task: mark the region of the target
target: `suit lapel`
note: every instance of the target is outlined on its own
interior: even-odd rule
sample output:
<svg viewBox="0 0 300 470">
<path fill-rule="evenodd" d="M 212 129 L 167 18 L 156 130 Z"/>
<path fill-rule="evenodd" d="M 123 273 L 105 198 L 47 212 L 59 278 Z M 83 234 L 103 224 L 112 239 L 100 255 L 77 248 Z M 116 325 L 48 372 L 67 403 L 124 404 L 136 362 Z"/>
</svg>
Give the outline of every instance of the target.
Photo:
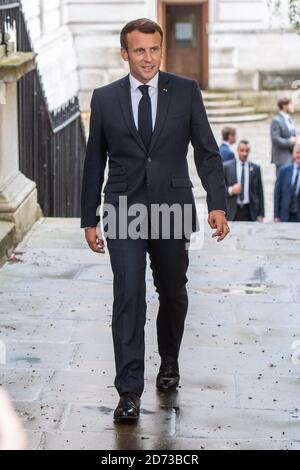
<svg viewBox="0 0 300 470">
<path fill-rule="evenodd" d="M 234 184 L 237 183 L 238 183 L 237 170 L 237 163 L 235 160 L 233 167 L 232 172 L 233 170 L 233 178 Z"/>
<path fill-rule="evenodd" d="M 281 113 L 278 113 L 278 115 L 281 121 L 282 125 L 285 129 L 286 130 L 286 134 L 289 135 L 290 133 L 290 131 L 285 119 Z"/>
<path fill-rule="evenodd" d="M 287 178 L 288 186 L 290 193 L 290 199 L 292 195 L 292 185 L 293 169 L 293 165 L 291 165 L 288 172 L 287 173 Z"/>
<path fill-rule="evenodd" d="M 159 70 L 158 88 L 157 105 L 157 109 L 155 125 L 149 149 L 149 153 L 151 152 L 159 136 L 166 121 L 167 114 L 169 106 L 171 95 L 171 85 L 168 74 Z"/>
<path fill-rule="evenodd" d="M 165 123 L 166 119 L 171 96 L 171 90 L 170 81 L 167 73 L 159 71 L 157 104 L 157 110 L 155 124 L 149 149 L 148 154 L 151 152 L 156 142 Z M 145 153 L 147 153 L 147 151 L 139 133 L 135 125 L 131 100 L 130 88 L 129 73 L 120 83 L 118 94 L 120 104 L 123 116 L 127 126 L 136 141 Z"/>
<path fill-rule="evenodd" d="M 249 190 L 252 188 L 253 188 L 253 180 L 254 170 L 254 166 L 249 161 Z M 249 191 L 249 195 L 250 195 L 250 191 Z"/>
<path fill-rule="evenodd" d="M 129 73 L 120 83 L 120 88 L 119 86 L 118 94 L 119 100 L 123 115 L 125 121 L 127 126 L 132 134 L 134 138 L 143 151 L 146 152 L 146 149 L 142 139 L 135 125 L 132 107 L 130 88 Z"/>
</svg>

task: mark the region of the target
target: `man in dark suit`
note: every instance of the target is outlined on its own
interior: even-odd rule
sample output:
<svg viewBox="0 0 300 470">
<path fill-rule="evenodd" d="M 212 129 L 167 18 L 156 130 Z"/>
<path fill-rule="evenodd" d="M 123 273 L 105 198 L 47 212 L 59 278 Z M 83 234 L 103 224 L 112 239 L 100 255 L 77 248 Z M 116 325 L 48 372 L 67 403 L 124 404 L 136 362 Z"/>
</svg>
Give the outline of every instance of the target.
<svg viewBox="0 0 300 470">
<path fill-rule="evenodd" d="M 238 154 L 238 159 L 224 164 L 225 182 L 227 189 L 227 200 L 228 220 L 233 221 L 257 221 L 262 222 L 264 215 L 264 197 L 260 166 L 247 160 L 250 152 L 250 143 L 246 140 L 240 140 L 237 150 Z"/>
<path fill-rule="evenodd" d="M 291 116 L 294 110 L 292 100 L 286 97 L 278 99 L 278 105 L 279 111 L 272 121 L 271 126 L 272 156 L 271 162 L 276 165 L 276 177 L 277 177 L 282 166 L 287 165 L 292 163 L 293 148 L 296 141 L 296 129 L 295 124 Z"/>
<path fill-rule="evenodd" d="M 192 142 L 197 172 L 207 193 L 208 222 L 219 242 L 229 233 L 226 217 L 226 203 L 223 167 L 217 145 L 208 122 L 199 87 L 196 81 L 160 71 L 163 34 L 159 25 L 147 19 L 140 19 L 128 23 L 121 32 L 121 54 L 123 59 L 129 63 L 130 75 L 93 91 L 91 103 L 90 131 L 87 148 L 82 185 L 82 206 L 81 227 L 85 229 L 86 240 L 92 250 L 100 253 L 104 252 L 104 237 L 99 226 L 100 216 L 98 212 L 101 201 L 101 191 L 107 158 L 109 167 L 108 180 L 104 188 L 104 209 L 103 226 L 107 228 L 108 234 L 106 238 L 113 274 L 113 289 L 114 293 L 112 327 L 116 369 L 115 386 L 120 396 L 119 402 L 114 412 L 115 422 L 135 421 L 139 418 L 140 400 L 144 387 L 144 328 L 146 317 L 146 290 L 145 279 L 146 257 L 148 251 L 155 286 L 159 296 L 159 309 L 157 319 L 157 338 L 161 364 L 155 383 L 159 390 L 166 391 L 176 388 L 179 383 L 178 357 L 188 305 L 186 285 L 187 279 L 186 274 L 189 262 L 186 244 L 192 233 L 198 231 L 199 227 L 191 181 L 188 173 L 187 154 L 189 142 Z M 180 210 L 189 207 L 190 221 L 189 226 L 179 238 L 173 218 L 169 228 L 169 236 L 165 236 L 160 226 L 154 225 L 154 236 L 143 237 L 149 227 L 153 228 L 152 209 L 161 204 L 171 207 L 176 203 Z M 124 198 L 131 209 L 138 205 L 141 213 L 143 208 L 149 209 L 146 216 L 141 219 L 136 231 L 144 235 L 139 238 L 131 234 L 132 213 L 125 210 Z M 107 225 L 113 225 L 106 217 L 112 205 L 117 215 L 116 235 Z M 120 234 L 121 222 L 127 233 Z"/>
<path fill-rule="evenodd" d="M 300 143 L 297 143 L 294 148 L 293 154 L 294 160 L 293 164 L 282 167 L 279 173 L 275 187 L 275 196 L 274 219 L 275 222 L 300 222 Z"/>
<path fill-rule="evenodd" d="M 223 163 L 224 163 L 231 160 L 235 160 L 235 155 L 233 150 L 231 146 L 236 143 L 236 128 L 227 126 L 222 129 L 222 136 L 223 140 L 220 146 L 220 153 Z"/>
</svg>

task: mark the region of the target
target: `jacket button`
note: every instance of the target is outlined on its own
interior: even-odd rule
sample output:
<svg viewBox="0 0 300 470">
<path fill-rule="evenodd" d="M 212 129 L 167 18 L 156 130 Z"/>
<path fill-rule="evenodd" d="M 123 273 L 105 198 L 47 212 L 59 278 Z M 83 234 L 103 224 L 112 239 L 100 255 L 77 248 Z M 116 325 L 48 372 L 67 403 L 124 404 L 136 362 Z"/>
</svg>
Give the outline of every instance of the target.
<svg viewBox="0 0 300 470">
<path fill-rule="evenodd" d="M 149 157 L 147 158 L 148 162 L 151 162 L 152 161 L 151 157 Z"/>
</svg>

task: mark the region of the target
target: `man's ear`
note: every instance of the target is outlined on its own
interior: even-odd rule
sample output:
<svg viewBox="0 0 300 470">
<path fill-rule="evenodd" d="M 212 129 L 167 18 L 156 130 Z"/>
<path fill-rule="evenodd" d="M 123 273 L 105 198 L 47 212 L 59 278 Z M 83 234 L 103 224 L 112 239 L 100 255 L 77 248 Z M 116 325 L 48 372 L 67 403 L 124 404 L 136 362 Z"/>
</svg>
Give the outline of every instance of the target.
<svg viewBox="0 0 300 470">
<path fill-rule="evenodd" d="M 121 48 L 121 57 L 122 57 L 124 61 L 128 61 L 128 59 L 129 59 L 127 50 L 123 48 Z"/>
</svg>

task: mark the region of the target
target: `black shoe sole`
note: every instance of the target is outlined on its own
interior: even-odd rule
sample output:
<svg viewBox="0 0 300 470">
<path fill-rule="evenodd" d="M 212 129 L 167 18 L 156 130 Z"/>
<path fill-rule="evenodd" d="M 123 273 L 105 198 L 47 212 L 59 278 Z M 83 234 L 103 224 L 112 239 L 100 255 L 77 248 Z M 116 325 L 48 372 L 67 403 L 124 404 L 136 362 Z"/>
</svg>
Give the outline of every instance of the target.
<svg viewBox="0 0 300 470">
<path fill-rule="evenodd" d="M 134 423 L 138 421 L 139 417 L 140 416 L 134 417 L 136 416 L 126 416 L 122 417 L 114 417 L 113 420 L 116 423 Z"/>
<path fill-rule="evenodd" d="M 160 391 L 170 391 L 174 390 L 179 386 L 179 382 L 177 383 L 176 383 L 168 387 L 162 387 L 156 384 L 156 388 Z"/>
</svg>

